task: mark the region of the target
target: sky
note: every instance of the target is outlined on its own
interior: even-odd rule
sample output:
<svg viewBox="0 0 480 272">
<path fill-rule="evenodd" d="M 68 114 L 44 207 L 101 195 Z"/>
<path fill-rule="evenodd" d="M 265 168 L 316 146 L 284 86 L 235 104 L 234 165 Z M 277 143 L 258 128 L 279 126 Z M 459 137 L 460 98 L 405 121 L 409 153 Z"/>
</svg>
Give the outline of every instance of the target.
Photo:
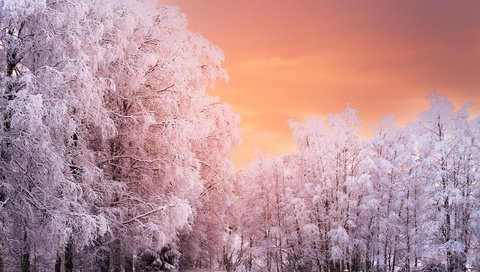
<svg viewBox="0 0 480 272">
<path fill-rule="evenodd" d="M 235 1 L 231 0 L 168 0 L 167 3 L 178 5 L 187 15 L 189 28 L 200 33 L 223 50 L 226 58 L 225 65 L 230 77 L 228 84 L 217 82 L 213 93 L 232 106 L 241 117 L 240 127 L 243 143 L 233 154 L 233 163 L 238 170 L 243 169 L 260 153 L 272 156 L 295 150 L 288 120 L 295 119 L 300 120 L 310 115 L 324 116 L 330 113 L 342 113 L 348 105 L 358 110 L 362 121 L 361 134 L 367 139 L 372 133 L 374 125 L 389 115 L 395 115 L 399 126 L 415 119 L 418 113 L 428 109 L 427 93 L 436 91 L 448 97 L 458 107 L 469 100 L 477 103 L 472 110 L 473 115 L 480 113 L 480 1 L 410 0 L 390 1 L 252 0 Z"/>
</svg>

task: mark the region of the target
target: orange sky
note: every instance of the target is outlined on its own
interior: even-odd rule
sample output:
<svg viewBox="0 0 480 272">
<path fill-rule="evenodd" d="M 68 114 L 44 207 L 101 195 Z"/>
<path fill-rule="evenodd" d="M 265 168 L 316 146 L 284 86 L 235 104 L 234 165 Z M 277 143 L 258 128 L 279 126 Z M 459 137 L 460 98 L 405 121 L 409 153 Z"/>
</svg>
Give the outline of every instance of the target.
<svg viewBox="0 0 480 272">
<path fill-rule="evenodd" d="M 357 109 L 363 122 L 362 133 L 367 136 L 372 125 L 390 114 L 396 115 L 399 125 L 414 119 L 420 111 L 427 108 L 428 103 L 424 98 L 430 92 L 435 90 L 447 96 L 458 106 L 468 100 L 480 105 L 480 1 L 449 1 L 439 0 L 407 1 L 331 1 L 309 0 L 299 1 L 275 0 L 245 1 L 222 0 L 167 0 L 180 6 L 188 15 L 189 27 L 201 33 L 224 51 L 226 58 L 225 66 L 229 72 L 230 80 L 228 84 L 217 83 L 214 93 L 232 106 L 242 117 L 241 130 L 244 143 L 232 156 L 237 169 L 243 169 L 255 156 L 255 150 L 274 155 L 293 150 L 293 143 L 287 119 L 300 119 L 308 115 L 322 115 L 342 112 L 348 104 Z M 477 104 L 474 109 L 477 114 L 480 108 Z"/>
</svg>

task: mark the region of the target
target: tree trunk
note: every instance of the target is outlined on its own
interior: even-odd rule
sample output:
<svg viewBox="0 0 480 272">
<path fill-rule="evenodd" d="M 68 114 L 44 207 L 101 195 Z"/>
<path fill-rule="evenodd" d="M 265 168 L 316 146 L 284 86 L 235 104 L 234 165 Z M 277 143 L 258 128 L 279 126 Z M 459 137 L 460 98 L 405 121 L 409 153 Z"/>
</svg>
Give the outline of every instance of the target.
<svg viewBox="0 0 480 272">
<path fill-rule="evenodd" d="M 55 264 L 55 272 L 61 272 L 62 259 L 61 258 L 60 254 L 57 253 L 57 256 Z"/>
<path fill-rule="evenodd" d="M 73 241 L 70 239 L 65 248 L 65 255 L 64 260 L 65 258 L 64 266 L 65 272 L 73 272 L 73 250 L 74 252 L 73 245 Z"/>
<path fill-rule="evenodd" d="M 134 263 L 133 256 L 129 254 L 126 254 L 125 259 L 125 264 L 124 271 L 127 272 L 133 272 L 134 270 Z"/>
<path fill-rule="evenodd" d="M 443 208 L 444 208 L 446 213 L 445 218 L 444 226 L 443 227 L 444 233 L 445 243 L 449 243 L 451 239 L 451 218 L 449 208 L 449 198 L 447 195 L 444 200 Z M 450 249 L 448 249 L 446 255 L 447 253 L 447 271 L 449 272 L 453 272 L 455 269 L 455 262 L 454 262 L 452 253 Z M 446 181 L 444 181 L 444 188 L 446 188 Z"/>
<path fill-rule="evenodd" d="M 21 264 L 21 271 L 24 272 L 29 272 L 31 271 L 30 266 L 30 255 L 28 251 L 24 251 L 22 255 Z"/>
<path fill-rule="evenodd" d="M 111 250 L 110 248 L 111 256 L 111 261 L 112 271 L 115 272 L 120 272 L 122 269 L 122 260 L 123 256 L 121 248 L 121 243 L 119 239 L 116 239 L 111 245 Z"/>
<path fill-rule="evenodd" d="M 21 272 L 29 272 L 31 271 L 30 264 L 30 250 L 27 239 L 27 234 L 25 230 L 24 232 L 24 243 L 23 250 L 21 258 Z"/>
<path fill-rule="evenodd" d="M 100 248 L 99 249 L 96 257 L 95 264 L 99 271 L 102 272 L 109 272 L 110 264 L 110 255 L 109 251 L 106 246 L 104 246 L 100 238 L 99 240 L 98 238 L 97 243 L 98 243 Z"/>
<path fill-rule="evenodd" d="M 0 272 L 4 272 L 5 271 L 4 268 L 4 259 L 2 250 L 1 249 L 3 248 L 0 248 Z"/>
<path fill-rule="evenodd" d="M 410 212 L 409 205 L 406 205 L 406 236 L 407 242 L 406 240 L 407 248 L 407 252 L 405 264 L 405 272 L 410 272 L 411 252 L 410 230 Z M 406 197 L 408 202 L 410 202 L 410 188 L 408 188 L 407 191 L 407 195 Z"/>
</svg>

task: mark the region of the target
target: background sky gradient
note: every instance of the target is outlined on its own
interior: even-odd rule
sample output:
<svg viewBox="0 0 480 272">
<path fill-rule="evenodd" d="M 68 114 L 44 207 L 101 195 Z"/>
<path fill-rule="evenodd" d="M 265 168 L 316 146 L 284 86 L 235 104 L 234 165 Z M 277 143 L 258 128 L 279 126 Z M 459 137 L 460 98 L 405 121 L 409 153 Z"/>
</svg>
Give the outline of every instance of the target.
<svg viewBox="0 0 480 272">
<path fill-rule="evenodd" d="M 448 1 L 444 0 L 406 1 L 324 1 L 314 0 L 292 1 L 282 0 L 238 1 L 216 0 L 168 0 L 188 14 L 189 28 L 201 33 L 224 51 L 226 58 L 225 66 L 229 72 L 230 80 L 228 84 L 217 83 L 214 93 L 232 106 L 242 117 L 241 130 L 244 143 L 233 155 L 234 164 L 239 169 L 244 169 L 255 156 L 256 150 L 266 154 L 277 155 L 294 149 L 287 121 L 291 119 L 301 119 L 309 115 L 325 115 L 329 113 L 340 113 L 349 105 L 358 110 L 363 124 L 361 130 L 366 138 L 371 134 L 372 125 L 391 114 L 396 115 L 398 124 L 405 124 L 428 106 L 425 96 L 434 90 L 447 96 L 458 107 L 466 101 L 476 102 L 472 112 L 478 115 L 480 100 L 480 1 Z"/>
</svg>

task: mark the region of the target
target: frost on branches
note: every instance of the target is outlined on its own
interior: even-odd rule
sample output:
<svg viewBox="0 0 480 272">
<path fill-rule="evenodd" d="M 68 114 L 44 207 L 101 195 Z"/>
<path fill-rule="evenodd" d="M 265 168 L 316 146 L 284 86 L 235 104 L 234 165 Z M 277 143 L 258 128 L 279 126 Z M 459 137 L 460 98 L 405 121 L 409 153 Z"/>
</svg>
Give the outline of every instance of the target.
<svg viewBox="0 0 480 272">
<path fill-rule="evenodd" d="M 421 113 L 416 121 L 403 128 L 394 125 L 391 118 L 387 118 L 377 126 L 377 135 L 370 140 L 361 142 L 358 135 L 356 112 L 350 108 L 340 115 L 330 115 L 324 119 L 311 117 L 302 122 L 291 122 L 298 152 L 271 159 L 261 158 L 236 178 L 236 219 L 233 223 L 226 261 L 228 268 L 251 271 L 479 271 L 480 265 L 480 117 L 472 118 L 468 112 L 469 103 L 456 111 L 450 101 L 438 94 L 430 94 L 431 105 L 428 111 Z"/>
<path fill-rule="evenodd" d="M 237 126 L 239 119 L 228 106 L 204 92 L 218 78 L 227 78 L 222 66 L 223 54 L 203 37 L 187 30 L 185 16 L 174 7 L 158 7 L 154 1 L 104 1 L 90 0 L 78 2 L 61 1 L 1 0 L 0 67 L 0 142 L 1 148 L 0 171 L 0 271 L 121 271 L 174 270 L 178 268 L 180 252 L 186 250 L 180 246 L 180 234 L 191 237 L 193 248 L 203 241 L 191 228 L 211 229 L 204 224 L 212 224 L 197 209 L 223 207 L 220 203 L 229 191 L 228 180 L 233 171 L 226 159 L 239 140 Z M 207 234 L 213 237 L 223 237 L 223 217 L 219 215 L 217 226 Z"/>
</svg>

